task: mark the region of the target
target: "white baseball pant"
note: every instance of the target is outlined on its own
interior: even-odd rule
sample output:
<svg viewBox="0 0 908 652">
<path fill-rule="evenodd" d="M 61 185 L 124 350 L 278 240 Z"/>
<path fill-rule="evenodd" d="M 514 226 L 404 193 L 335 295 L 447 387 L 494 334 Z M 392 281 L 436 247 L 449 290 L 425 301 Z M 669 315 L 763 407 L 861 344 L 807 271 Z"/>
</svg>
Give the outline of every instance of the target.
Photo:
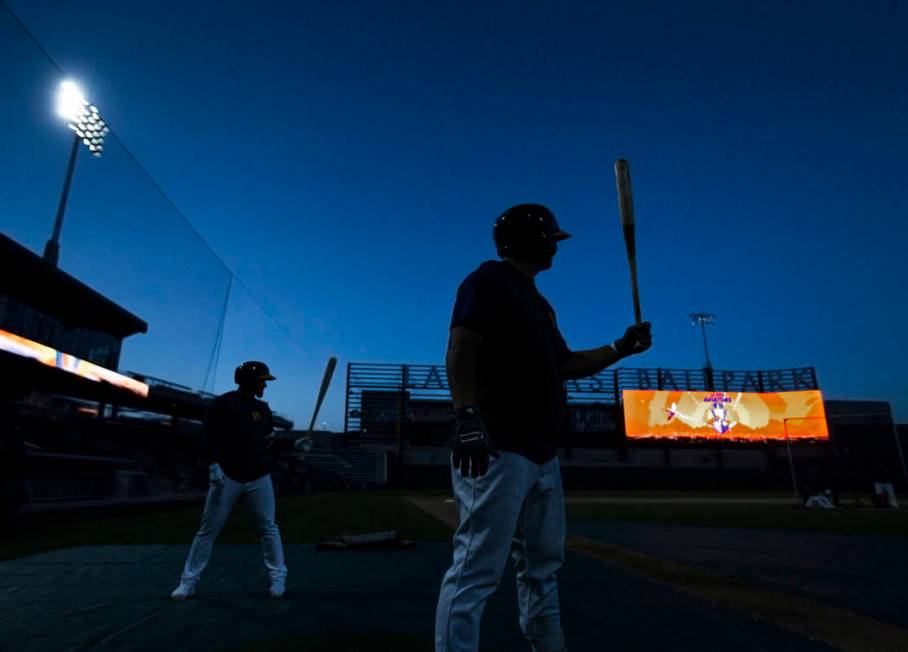
<svg viewBox="0 0 908 652">
<path fill-rule="evenodd" d="M 196 582 L 207 565 L 210 558 L 215 540 L 240 496 L 244 496 L 262 538 L 264 562 L 271 579 L 285 578 L 287 574 L 279 529 L 275 522 L 275 500 L 271 475 L 267 474 L 253 481 L 242 483 L 225 476 L 224 487 L 212 483 L 209 488 L 200 527 L 194 539 L 180 580 Z"/>
</svg>

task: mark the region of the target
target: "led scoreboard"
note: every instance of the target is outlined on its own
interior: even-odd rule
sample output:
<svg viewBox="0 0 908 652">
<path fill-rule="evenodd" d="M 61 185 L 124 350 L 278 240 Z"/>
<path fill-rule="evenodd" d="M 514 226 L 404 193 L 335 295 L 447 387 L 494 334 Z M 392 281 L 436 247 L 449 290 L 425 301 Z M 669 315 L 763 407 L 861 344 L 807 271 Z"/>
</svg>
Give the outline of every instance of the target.
<svg viewBox="0 0 908 652">
<path fill-rule="evenodd" d="M 750 392 L 717 392 L 626 390 L 622 393 L 627 438 L 635 439 L 646 438 L 751 440 L 756 441 L 794 439 L 810 439 L 829 440 L 829 435 L 822 396 L 818 390 L 762 393 Z"/>
<path fill-rule="evenodd" d="M 58 351 L 50 347 L 4 330 L 0 330 L 0 350 L 35 360 L 45 365 L 50 366 L 95 382 L 104 382 L 132 392 L 141 397 L 147 398 L 149 394 L 149 386 L 132 378 L 120 374 L 69 354 Z"/>
</svg>

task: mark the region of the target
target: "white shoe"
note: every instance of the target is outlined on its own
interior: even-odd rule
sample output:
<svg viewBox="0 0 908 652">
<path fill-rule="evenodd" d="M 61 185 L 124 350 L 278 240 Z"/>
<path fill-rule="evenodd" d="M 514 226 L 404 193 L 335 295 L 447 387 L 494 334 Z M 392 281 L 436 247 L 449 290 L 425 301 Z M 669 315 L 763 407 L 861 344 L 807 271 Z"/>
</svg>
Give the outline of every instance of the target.
<svg viewBox="0 0 908 652">
<path fill-rule="evenodd" d="M 272 598 L 280 598 L 284 596 L 285 592 L 285 578 L 276 578 L 271 580 L 270 590 L 269 593 Z"/>
<path fill-rule="evenodd" d="M 196 588 L 196 583 L 189 580 L 181 580 L 177 588 L 172 592 L 171 597 L 174 600 L 182 602 L 194 595 Z"/>
</svg>

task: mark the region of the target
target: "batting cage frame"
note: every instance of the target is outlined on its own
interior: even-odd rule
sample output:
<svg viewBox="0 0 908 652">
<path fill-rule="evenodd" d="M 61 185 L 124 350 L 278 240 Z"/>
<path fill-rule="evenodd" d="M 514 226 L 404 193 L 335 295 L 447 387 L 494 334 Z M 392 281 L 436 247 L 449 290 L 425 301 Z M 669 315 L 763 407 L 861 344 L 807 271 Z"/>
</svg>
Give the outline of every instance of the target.
<svg viewBox="0 0 908 652">
<path fill-rule="evenodd" d="M 827 414 L 821 417 L 792 417 L 783 419 L 786 444 L 786 452 L 795 505 L 806 505 L 812 494 L 819 495 L 824 492 L 831 494 L 831 506 L 839 506 L 841 492 L 851 493 L 854 506 L 861 506 L 860 493 L 868 493 L 873 504 L 875 490 L 871 485 L 894 484 L 898 471 L 892 468 L 890 452 L 895 452 L 905 488 L 908 488 L 908 468 L 905 461 L 898 426 L 890 410 L 875 412 L 861 412 L 849 414 Z M 788 431 L 788 422 L 824 419 L 829 428 L 829 436 L 826 460 L 828 469 L 819 473 L 809 465 L 817 461 L 801 458 L 802 472 L 796 470 L 797 465 Z M 892 436 L 893 449 L 886 450 L 890 432 Z"/>
</svg>

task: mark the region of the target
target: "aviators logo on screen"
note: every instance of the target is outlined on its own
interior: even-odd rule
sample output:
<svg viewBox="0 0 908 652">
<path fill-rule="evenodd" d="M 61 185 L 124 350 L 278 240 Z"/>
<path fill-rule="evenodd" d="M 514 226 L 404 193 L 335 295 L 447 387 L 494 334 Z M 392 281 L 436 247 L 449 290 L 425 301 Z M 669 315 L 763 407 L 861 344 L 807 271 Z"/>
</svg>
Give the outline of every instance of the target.
<svg viewBox="0 0 908 652">
<path fill-rule="evenodd" d="M 727 393 L 708 393 L 701 401 L 709 406 L 704 416 L 702 409 L 697 411 L 701 414 L 685 413 L 679 410 L 677 402 L 673 402 L 666 410 L 668 423 L 677 418 L 682 422 L 694 428 L 702 426 L 704 422 L 719 435 L 724 435 L 737 425 L 737 420 L 730 420 L 730 415 L 734 413 L 743 393 L 737 393 L 737 397 L 734 401 Z"/>
</svg>

